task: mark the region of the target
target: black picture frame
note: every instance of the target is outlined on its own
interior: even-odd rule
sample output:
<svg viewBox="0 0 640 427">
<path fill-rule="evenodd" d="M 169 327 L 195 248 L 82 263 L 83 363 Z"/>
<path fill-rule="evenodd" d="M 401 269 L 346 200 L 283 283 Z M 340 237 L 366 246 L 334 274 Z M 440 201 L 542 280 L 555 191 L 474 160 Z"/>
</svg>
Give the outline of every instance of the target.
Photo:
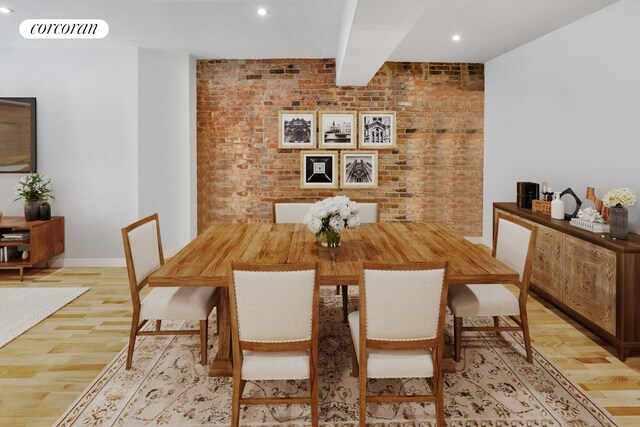
<svg viewBox="0 0 640 427">
<path fill-rule="evenodd" d="M 37 118 L 36 97 L 0 97 L 0 173 L 24 173 L 37 172 Z M 19 120 L 28 120 L 28 131 L 23 130 L 24 124 Z"/>
</svg>

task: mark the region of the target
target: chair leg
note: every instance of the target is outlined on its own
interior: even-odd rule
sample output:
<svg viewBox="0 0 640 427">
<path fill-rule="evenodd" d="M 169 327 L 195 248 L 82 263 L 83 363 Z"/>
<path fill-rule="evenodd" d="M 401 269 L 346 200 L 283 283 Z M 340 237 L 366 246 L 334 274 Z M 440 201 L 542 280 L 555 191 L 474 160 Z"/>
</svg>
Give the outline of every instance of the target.
<svg viewBox="0 0 640 427">
<path fill-rule="evenodd" d="M 520 316 L 522 327 L 525 344 L 527 359 L 528 363 L 533 363 L 531 344 L 528 322 L 528 318 L 526 310 L 526 307 L 522 307 L 520 311 Z"/>
<path fill-rule="evenodd" d="M 442 370 L 434 376 L 434 390 L 433 390 L 436 395 L 436 403 L 435 401 L 436 409 L 436 423 L 437 427 L 445 427 L 444 395 L 443 386 Z"/>
<path fill-rule="evenodd" d="M 221 313 L 219 305 L 217 308 L 216 306 L 216 334 L 218 334 L 219 336 L 221 320 Z"/>
<path fill-rule="evenodd" d="M 348 316 L 349 312 L 348 301 L 348 291 L 347 286 L 342 286 L 342 294 L 343 314 L 343 323 L 348 323 Z"/>
<path fill-rule="evenodd" d="M 318 379 L 317 360 L 315 365 L 312 369 L 310 381 L 310 390 L 311 422 L 313 427 L 317 427 L 319 424 L 319 410 L 318 383 Z"/>
<path fill-rule="evenodd" d="M 493 316 L 494 323 L 494 327 L 498 328 L 500 325 L 499 318 L 500 320 L 499 316 Z M 499 335 L 499 331 L 495 331 L 498 333 Z"/>
<path fill-rule="evenodd" d="M 231 427 L 239 427 L 240 407 L 240 400 L 242 393 L 242 381 L 239 373 L 234 375 L 233 379 L 232 392 L 232 406 Z"/>
<path fill-rule="evenodd" d="M 360 400 L 359 405 L 359 427 L 366 427 L 366 391 L 367 379 L 363 370 L 360 370 L 359 375 L 359 396 Z"/>
<path fill-rule="evenodd" d="M 161 329 L 161 324 L 162 320 L 156 320 L 156 331 L 160 331 Z"/>
<path fill-rule="evenodd" d="M 352 369 L 352 371 L 351 376 L 357 378 L 359 375 L 359 367 L 356 353 L 355 352 L 355 348 L 352 341 L 351 349 Z"/>
<path fill-rule="evenodd" d="M 462 335 L 463 317 L 454 317 L 454 358 L 455 362 L 459 362 L 461 355 L 461 343 Z"/>
<path fill-rule="evenodd" d="M 340 293 L 340 287 L 338 284 L 336 287 L 336 295 L 339 295 Z"/>
<path fill-rule="evenodd" d="M 139 313 L 133 313 L 130 334 L 128 351 L 127 355 L 126 368 L 127 370 L 131 368 L 132 364 L 133 353 L 134 351 L 136 339 L 137 331 L 139 320 Z"/>
<path fill-rule="evenodd" d="M 201 349 L 201 365 L 206 366 L 207 362 L 208 332 L 208 319 L 200 320 L 200 327 Z"/>
</svg>

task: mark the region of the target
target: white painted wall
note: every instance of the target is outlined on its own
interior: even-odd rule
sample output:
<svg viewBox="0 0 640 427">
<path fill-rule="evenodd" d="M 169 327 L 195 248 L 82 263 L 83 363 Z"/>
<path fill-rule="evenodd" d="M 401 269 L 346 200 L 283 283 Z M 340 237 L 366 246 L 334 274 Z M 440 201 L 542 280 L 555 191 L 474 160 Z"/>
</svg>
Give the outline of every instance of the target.
<svg viewBox="0 0 640 427">
<path fill-rule="evenodd" d="M 496 201 L 516 201 L 516 181 L 547 181 L 556 191 L 571 187 L 584 202 L 585 187 L 594 186 L 599 197 L 613 187 L 630 187 L 640 197 L 640 143 L 638 137 L 638 126 L 640 114 L 640 50 L 637 45 L 640 38 L 640 0 L 623 0 L 604 9 L 488 62 L 485 67 L 485 169 L 484 192 L 484 242 L 490 244 L 492 232 L 492 204 Z M 640 201 L 629 210 L 630 231 L 640 232 Z"/>
<path fill-rule="evenodd" d="M 36 97 L 38 113 L 38 170 L 51 178 L 56 198 L 52 203 L 53 214 L 66 216 L 65 253 L 55 261 L 55 265 L 80 266 L 124 265 L 120 228 L 149 213 L 160 212 L 164 249 L 169 255 L 188 242 L 196 231 L 195 60 L 189 56 L 145 49 L 118 49 L 0 49 L 0 96 Z M 23 215 L 23 202 L 13 202 L 15 182 L 22 174 L 0 174 L 0 209 L 7 215 Z"/>
<path fill-rule="evenodd" d="M 195 62 L 186 54 L 177 54 L 148 49 L 140 49 L 138 57 L 138 115 L 139 119 L 138 172 L 138 209 L 140 218 L 155 212 L 159 212 L 164 250 L 171 255 L 191 240 L 191 211 L 196 205 L 191 203 L 192 163 L 191 155 L 195 159 L 195 67 Z"/>
<path fill-rule="evenodd" d="M 66 220 L 65 264 L 84 265 L 119 263 L 123 256 L 120 229 L 137 216 L 137 166 L 138 106 L 137 49 L 12 49 L 0 49 L 0 96 L 36 97 L 38 119 L 38 170 L 51 177 L 56 199 L 51 202 L 53 215 L 64 215 Z M 7 215 L 23 215 L 23 202 L 13 202 L 15 182 L 22 174 L 0 174 L 0 209 Z"/>
</svg>

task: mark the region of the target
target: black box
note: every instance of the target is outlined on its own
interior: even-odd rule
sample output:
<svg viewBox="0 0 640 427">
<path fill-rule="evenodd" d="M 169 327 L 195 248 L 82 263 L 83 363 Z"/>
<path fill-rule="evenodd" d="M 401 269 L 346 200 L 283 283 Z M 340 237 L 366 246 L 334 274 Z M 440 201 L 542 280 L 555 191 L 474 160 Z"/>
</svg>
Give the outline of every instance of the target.
<svg viewBox="0 0 640 427">
<path fill-rule="evenodd" d="M 531 182 L 517 182 L 517 206 L 523 208 L 531 209 L 532 205 L 532 200 L 539 199 L 539 184 Z"/>
</svg>

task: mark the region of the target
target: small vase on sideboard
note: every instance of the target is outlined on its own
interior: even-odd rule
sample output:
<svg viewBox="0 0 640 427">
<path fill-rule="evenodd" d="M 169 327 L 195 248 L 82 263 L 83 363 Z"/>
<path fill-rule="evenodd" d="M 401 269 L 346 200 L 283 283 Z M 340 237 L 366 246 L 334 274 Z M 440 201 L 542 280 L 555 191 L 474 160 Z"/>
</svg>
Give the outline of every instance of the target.
<svg viewBox="0 0 640 427">
<path fill-rule="evenodd" d="M 610 236 L 615 239 L 626 240 L 628 239 L 628 213 L 627 209 L 618 204 L 609 209 Z"/>
<path fill-rule="evenodd" d="M 24 215 L 26 221 L 34 221 L 39 219 L 40 205 L 42 204 L 42 200 L 26 200 L 24 204 Z"/>
</svg>

